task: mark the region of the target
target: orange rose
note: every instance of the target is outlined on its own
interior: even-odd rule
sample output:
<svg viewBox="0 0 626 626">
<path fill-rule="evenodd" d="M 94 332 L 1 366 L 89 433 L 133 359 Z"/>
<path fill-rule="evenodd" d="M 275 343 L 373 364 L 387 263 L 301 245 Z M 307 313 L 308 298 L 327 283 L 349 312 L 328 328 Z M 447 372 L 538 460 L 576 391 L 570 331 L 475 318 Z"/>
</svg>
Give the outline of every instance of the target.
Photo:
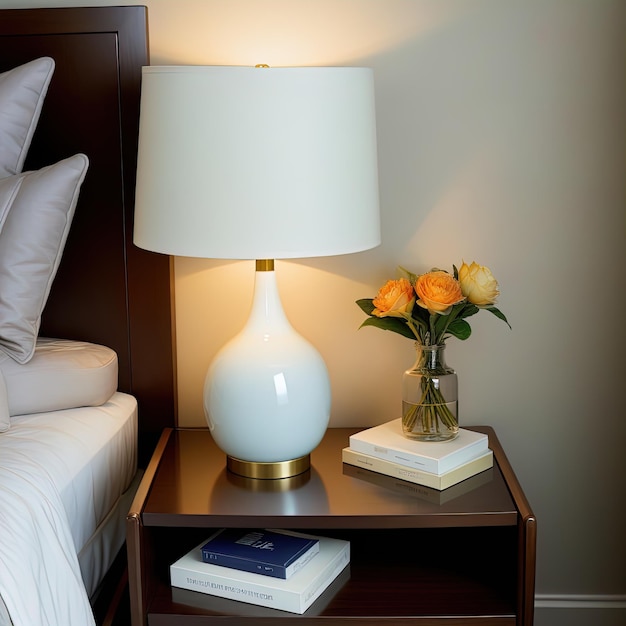
<svg viewBox="0 0 626 626">
<path fill-rule="evenodd" d="M 411 313 L 415 300 L 415 292 L 410 282 L 404 278 L 397 280 L 389 280 L 379 291 L 377 295 L 372 301 L 375 307 L 372 314 L 378 317 L 407 317 Z"/>
<path fill-rule="evenodd" d="M 415 290 L 419 299 L 416 304 L 426 309 L 431 313 L 448 314 L 453 305 L 463 301 L 464 297 L 459 282 L 450 274 L 444 271 L 436 270 L 419 276 L 416 281 Z"/>
</svg>

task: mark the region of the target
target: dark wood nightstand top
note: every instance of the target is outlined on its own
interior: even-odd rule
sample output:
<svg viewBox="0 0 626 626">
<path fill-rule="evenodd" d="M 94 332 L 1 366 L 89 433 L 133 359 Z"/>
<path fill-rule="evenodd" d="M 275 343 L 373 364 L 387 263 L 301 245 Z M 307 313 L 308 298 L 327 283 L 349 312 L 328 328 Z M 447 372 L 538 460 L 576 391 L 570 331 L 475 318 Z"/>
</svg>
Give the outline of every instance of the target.
<svg viewBox="0 0 626 626">
<path fill-rule="evenodd" d="M 225 454 L 219 450 L 207 430 L 184 430 L 166 431 L 164 449 L 142 512 L 142 523 L 147 526 L 178 526 L 201 527 L 224 526 L 289 526 L 293 528 L 325 527 L 368 528 L 469 526 L 506 526 L 518 524 L 518 512 L 500 466 L 508 464 L 492 429 L 488 427 L 476 427 L 488 434 L 495 457 L 494 467 L 441 492 L 343 464 L 340 451 L 349 444 L 349 435 L 358 430 L 345 428 L 329 429 L 324 439 L 312 455 L 312 469 L 295 478 L 269 481 L 241 478 L 225 470 Z"/>
</svg>

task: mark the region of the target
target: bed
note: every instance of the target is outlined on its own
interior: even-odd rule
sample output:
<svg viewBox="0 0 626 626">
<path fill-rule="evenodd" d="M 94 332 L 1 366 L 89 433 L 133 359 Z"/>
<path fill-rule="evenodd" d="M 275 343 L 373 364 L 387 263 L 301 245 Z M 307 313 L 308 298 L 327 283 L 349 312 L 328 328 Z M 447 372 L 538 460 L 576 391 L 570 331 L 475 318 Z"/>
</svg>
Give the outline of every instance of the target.
<svg viewBox="0 0 626 626">
<path fill-rule="evenodd" d="M 176 424 L 175 378 L 170 258 L 137 249 L 132 243 L 134 184 L 142 65 L 148 65 L 146 8 L 116 7 L 0 10 L 0 528 L 0 625 L 94 624 L 92 603 L 111 564 L 123 546 L 126 515 L 139 478 L 162 429 Z"/>
</svg>

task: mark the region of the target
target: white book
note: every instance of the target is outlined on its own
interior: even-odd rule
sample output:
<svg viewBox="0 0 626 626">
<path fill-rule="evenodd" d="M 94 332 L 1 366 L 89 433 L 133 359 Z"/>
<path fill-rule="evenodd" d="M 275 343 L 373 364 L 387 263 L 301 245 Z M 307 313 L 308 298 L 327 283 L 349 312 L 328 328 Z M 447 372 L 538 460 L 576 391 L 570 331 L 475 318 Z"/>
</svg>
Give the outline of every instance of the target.
<svg viewBox="0 0 626 626">
<path fill-rule="evenodd" d="M 285 612 L 280 610 L 238 601 L 176 587 L 172 587 L 172 602 L 184 604 L 222 615 L 237 617 L 271 617 L 278 619 L 285 617 Z M 350 565 L 347 565 L 335 579 L 311 605 L 306 611 L 305 617 L 320 615 L 324 612 L 335 596 L 350 579 Z"/>
<path fill-rule="evenodd" d="M 319 551 L 307 565 L 286 580 L 209 564 L 202 561 L 201 550 L 206 540 L 170 566 L 170 573 L 172 586 L 251 604 L 301 614 L 305 612 L 345 568 L 350 563 L 350 545 L 348 541 L 324 537 L 316 537 L 319 541 Z"/>
<path fill-rule="evenodd" d="M 403 435 L 401 418 L 394 420 L 356 433 L 349 438 L 350 448 L 355 451 L 434 474 L 441 475 L 479 456 L 488 450 L 488 435 L 460 428 L 457 438 L 441 442 L 425 442 L 409 439 Z"/>
<path fill-rule="evenodd" d="M 488 450 L 477 457 L 451 470 L 440 475 L 426 472 L 404 465 L 355 451 L 346 447 L 342 452 L 342 459 L 344 463 L 363 468 L 370 471 L 379 473 L 438 490 L 444 490 L 492 467 L 493 463 L 493 451 Z"/>
</svg>

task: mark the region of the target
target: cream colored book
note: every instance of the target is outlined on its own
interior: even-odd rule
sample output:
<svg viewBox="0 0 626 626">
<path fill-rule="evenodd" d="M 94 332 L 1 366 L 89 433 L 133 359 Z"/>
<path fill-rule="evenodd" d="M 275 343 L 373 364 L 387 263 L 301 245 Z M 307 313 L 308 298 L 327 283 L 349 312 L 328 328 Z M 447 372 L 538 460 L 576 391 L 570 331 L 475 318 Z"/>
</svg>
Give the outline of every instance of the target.
<svg viewBox="0 0 626 626">
<path fill-rule="evenodd" d="M 439 490 L 443 490 L 486 470 L 493 466 L 493 452 L 488 450 L 477 457 L 443 474 L 435 474 L 423 471 L 404 465 L 359 452 L 345 447 L 342 452 L 342 459 L 345 463 L 410 482 Z"/>
<path fill-rule="evenodd" d="M 187 589 L 172 587 L 172 602 L 184 604 L 234 618 L 251 617 L 263 617 L 278 620 L 285 617 L 285 612 L 279 609 L 270 608 L 256 604 L 241 602 Z M 351 572 L 349 563 L 332 582 L 310 606 L 305 611 L 305 617 L 321 615 L 327 607 L 350 579 Z M 281 621 L 276 622 L 279 626 Z"/>
</svg>

